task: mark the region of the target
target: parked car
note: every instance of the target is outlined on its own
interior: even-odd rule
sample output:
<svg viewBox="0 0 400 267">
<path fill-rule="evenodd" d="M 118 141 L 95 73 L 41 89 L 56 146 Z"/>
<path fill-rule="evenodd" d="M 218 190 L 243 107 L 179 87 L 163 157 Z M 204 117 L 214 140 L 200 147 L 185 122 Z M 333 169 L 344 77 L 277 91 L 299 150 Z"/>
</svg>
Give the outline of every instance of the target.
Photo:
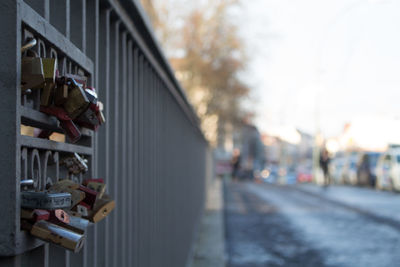
<svg viewBox="0 0 400 267">
<path fill-rule="evenodd" d="M 363 185 L 375 187 L 376 179 L 376 168 L 378 161 L 379 157 L 383 154 L 382 153 L 376 152 L 365 152 L 361 157 L 361 159 L 358 166 L 357 173 L 357 180 L 359 185 Z"/>
<path fill-rule="evenodd" d="M 308 182 L 312 182 L 312 176 L 313 168 L 311 160 L 310 162 L 306 162 L 302 164 L 300 164 L 297 168 L 297 182 L 301 183 Z"/>
<path fill-rule="evenodd" d="M 293 165 L 286 168 L 286 172 L 285 183 L 288 184 L 296 184 L 297 182 L 297 178 L 295 165 L 294 167 Z"/>
<path fill-rule="evenodd" d="M 400 149 L 396 148 L 397 149 L 390 149 L 381 156 L 378 161 L 376 169 L 376 173 L 377 177 L 376 182 L 376 189 L 384 189 L 400 191 Z"/>
<path fill-rule="evenodd" d="M 357 152 L 353 152 L 344 157 L 345 158 L 344 163 L 342 171 L 342 178 L 344 182 L 348 184 L 355 185 L 357 184 L 357 164 L 359 160 L 359 156 Z"/>
</svg>

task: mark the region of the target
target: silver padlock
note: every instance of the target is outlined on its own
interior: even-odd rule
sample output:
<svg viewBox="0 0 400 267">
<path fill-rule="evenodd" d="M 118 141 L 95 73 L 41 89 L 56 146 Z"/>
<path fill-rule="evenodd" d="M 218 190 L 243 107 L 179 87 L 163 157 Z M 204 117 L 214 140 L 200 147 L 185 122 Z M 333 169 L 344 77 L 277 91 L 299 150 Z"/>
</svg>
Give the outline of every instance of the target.
<svg viewBox="0 0 400 267">
<path fill-rule="evenodd" d="M 26 191 L 22 191 L 21 194 L 21 207 L 25 208 L 38 209 L 52 210 L 56 209 L 69 208 L 71 207 L 71 193 L 54 193 L 42 192 Z"/>
</svg>

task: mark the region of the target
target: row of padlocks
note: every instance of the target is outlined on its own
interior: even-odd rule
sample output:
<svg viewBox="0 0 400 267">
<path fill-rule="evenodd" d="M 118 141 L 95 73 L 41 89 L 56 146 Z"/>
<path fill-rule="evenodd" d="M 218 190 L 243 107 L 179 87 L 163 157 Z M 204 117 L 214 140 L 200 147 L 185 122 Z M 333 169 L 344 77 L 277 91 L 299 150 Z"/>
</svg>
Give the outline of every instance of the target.
<svg viewBox="0 0 400 267">
<path fill-rule="evenodd" d="M 115 201 L 105 194 L 106 186 L 103 179 L 90 178 L 82 181 L 71 179 L 88 172 L 88 161 L 77 153 L 71 153 L 60 160 L 60 165 L 69 174 L 65 177 L 55 177 L 55 183 L 46 183 L 43 188 L 38 188 L 34 180 L 24 177 L 21 181 L 21 229 L 28 231 L 32 235 L 41 239 L 61 246 L 72 251 L 77 252 L 81 249 L 84 243 L 86 229 L 91 223 L 95 223 L 105 218 L 115 208 Z M 83 75 L 71 74 L 59 75 L 56 58 L 39 58 L 32 48 L 37 44 L 36 39 L 30 38 L 21 48 L 22 55 L 21 64 L 21 85 L 22 95 L 28 95 L 38 91 L 40 98 L 40 112 L 56 117 L 69 142 L 76 143 L 81 137 L 81 129 L 85 128 L 96 131 L 99 126 L 105 123 L 102 104 L 98 101 L 95 89 L 88 86 L 88 79 Z M 35 138 L 48 139 L 54 133 L 50 130 L 38 129 Z"/>
<path fill-rule="evenodd" d="M 34 90 L 41 90 L 40 95 L 40 111 L 57 118 L 61 127 L 72 143 L 77 142 L 81 137 L 81 133 L 77 125 L 83 127 L 96 131 L 99 125 L 106 123 L 102 112 L 103 106 L 101 102 L 97 99 L 95 88 L 87 86 L 87 77 L 78 75 L 68 74 L 64 76 L 59 76 L 57 69 L 57 58 L 39 58 L 34 51 L 29 49 L 36 45 L 36 41 L 33 37 L 21 49 L 23 54 L 21 65 L 21 87 L 23 95 L 30 94 Z M 43 131 L 39 134 L 39 138 L 47 138 L 53 133 L 50 131 Z"/>
</svg>

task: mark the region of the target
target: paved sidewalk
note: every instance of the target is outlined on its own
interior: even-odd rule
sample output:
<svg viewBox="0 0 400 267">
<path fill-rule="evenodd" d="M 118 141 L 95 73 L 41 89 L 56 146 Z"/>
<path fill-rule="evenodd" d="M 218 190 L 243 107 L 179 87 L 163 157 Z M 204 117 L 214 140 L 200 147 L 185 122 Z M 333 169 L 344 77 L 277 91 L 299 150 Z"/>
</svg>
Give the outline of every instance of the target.
<svg viewBox="0 0 400 267">
<path fill-rule="evenodd" d="M 213 183 L 210 187 L 207 193 L 207 198 L 206 205 L 196 242 L 194 246 L 193 258 L 190 267 L 225 267 L 225 243 L 223 213 L 223 190 L 222 181 L 219 179 L 215 179 Z"/>
</svg>

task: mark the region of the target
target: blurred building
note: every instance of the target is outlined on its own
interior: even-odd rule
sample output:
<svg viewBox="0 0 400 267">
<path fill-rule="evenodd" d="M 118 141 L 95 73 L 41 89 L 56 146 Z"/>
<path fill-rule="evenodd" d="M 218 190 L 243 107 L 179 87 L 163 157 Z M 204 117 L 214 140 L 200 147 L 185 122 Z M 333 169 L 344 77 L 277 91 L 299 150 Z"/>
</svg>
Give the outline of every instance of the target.
<svg viewBox="0 0 400 267">
<path fill-rule="evenodd" d="M 296 131 L 298 138 L 292 139 L 285 138 L 285 136 L 277 136 L 269 135 L 263 132 L 262 139 L 263 143 L 265 146 L 265 157 L 267 165 L 278 165 L 287 167 L 294 166 L 298 164 L 312 159 L 312 152 L 314 137 L 309 134 L 297 129 Z"/>
</svg>

